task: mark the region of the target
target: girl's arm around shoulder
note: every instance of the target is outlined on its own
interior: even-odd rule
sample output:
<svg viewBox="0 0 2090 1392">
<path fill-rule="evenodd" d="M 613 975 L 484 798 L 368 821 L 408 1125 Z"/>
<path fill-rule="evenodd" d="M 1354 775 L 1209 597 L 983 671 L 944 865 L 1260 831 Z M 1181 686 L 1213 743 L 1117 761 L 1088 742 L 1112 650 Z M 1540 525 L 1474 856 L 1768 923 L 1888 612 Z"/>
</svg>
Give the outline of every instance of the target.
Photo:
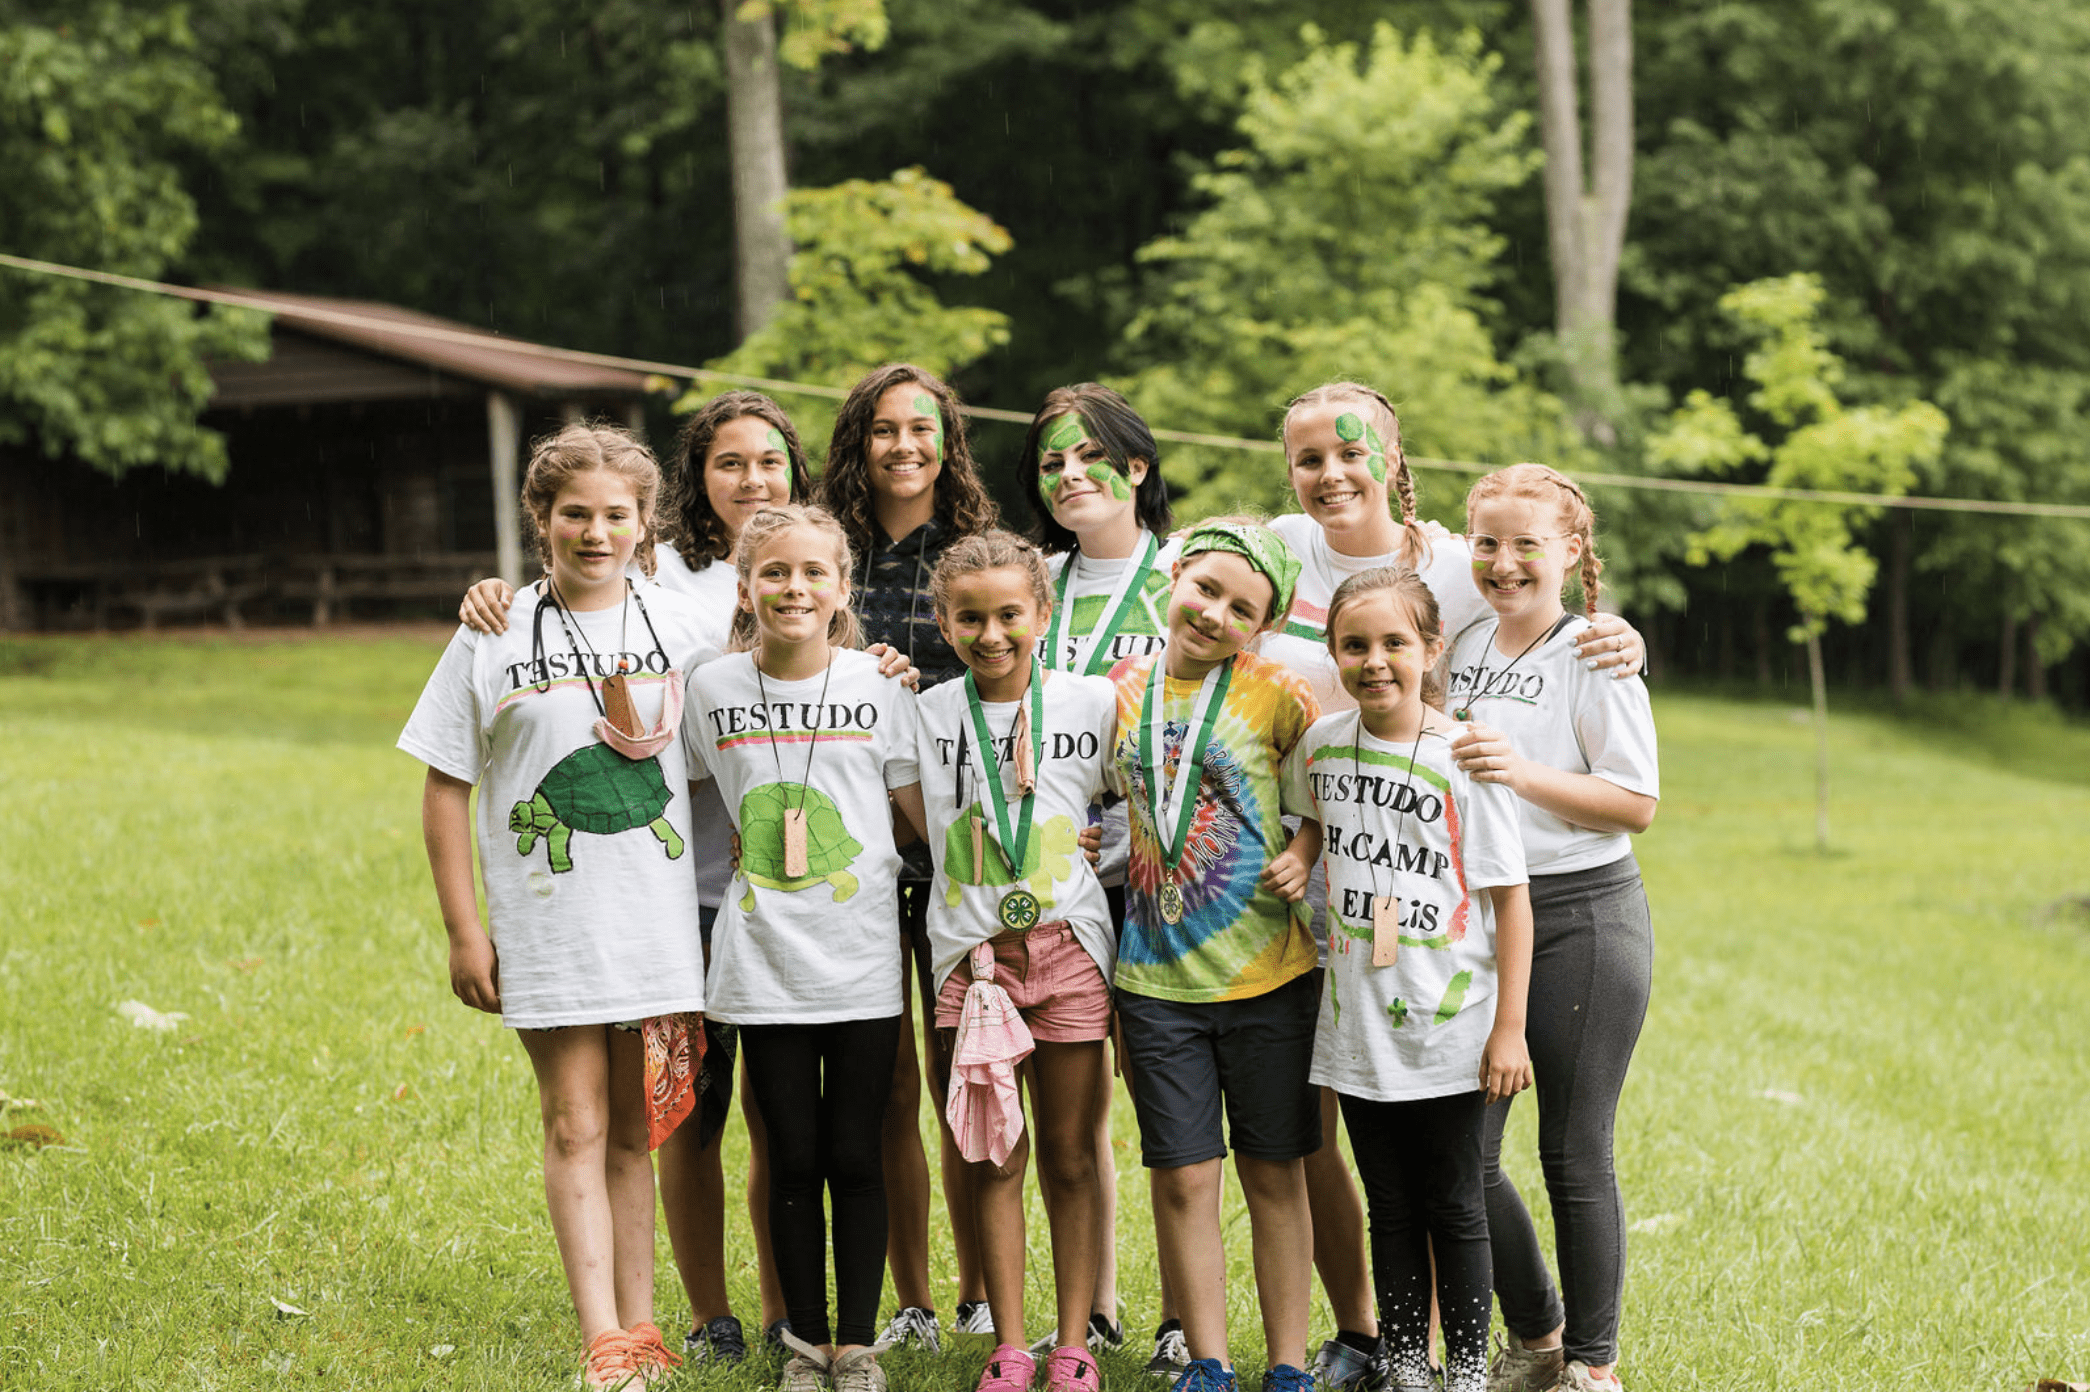
<svg viewBox="0 0 2090 1392">
<path fill-rule="evenodd" d="M 884 777 L 887 790 L 895 792 L 908 785 L 915 785 L 917 811 L 920 807 L 919 780 L 919 745 L 921 726 L 918 697 L 912 687 L 895 675 L 881 678 L 889 686 L 883 719 L 887 727 L 884 732 Z"/>
<path fill-rule="evenodd" d="M 1093 802 L 1107 789 L 1118 723 L 1117 689 L 1109 680 L 1100 676 L 1075 676 L 1071 674 L 1056 674 L 1050 679 L 1052 683 L 1067 682 L 1078 696 L 1069 706 L 1075 715 L 1071 731 L 1077 738 L 1076 757 L 1083 762 L 1084 782 L 1087 797 Z M 1079 737 L 1093 734 L 1095 741 L 1093 757 L 1083 752 Z"/>
<path fill-rule="evenodd" d="M 1281 852 L 1270 860 L 1261 876 L 1263 885 L 1288 903 L 1297 904 L 1304 898 L 1312 868 L 1321 853 L 1323 836 L 1320 822 L 1307 816 Z"/>
<path fill-rule="evenodd" d="M 1479 1082 L 1490 1104 L 1531 1086 L 1532 1072 L 1525 1031 L 1532 948 L 1533 924 L 1527 884 L 1496 885 L 1487 888 L 1493 907 L 1497 965 L 1497 993 L 1495 1021 L 1482 1054 Z"/>
<path fill-rule="evenodd" d="M 1520 753 L 1503 732 L 1475 720 L 1452 747 L 1458 767 L 1477 781 L 1504 785 L 1519 797 L 1570 823 L 1599 832 L 1637 834 L 1651 826 L 1658 803 L 1652 724 L 1644 684 L 1635 679 L 1619 680 L 1577 666 L 1572 669 L 1570 718 L 1589 771 L 1559 768 Z"/>
<path fill-rule="evenodd" d="M 431 766 L 424 785 L 422 817 L 425 843 L 449 944 L 449 968 L 452 990 L 462 1002 L 476 1009 L 496 1013 L 500 1011 L 495 950 L 480 921 L 473 877 L 473 841 L 469 812 L 471 784 Z"/>
</svg>

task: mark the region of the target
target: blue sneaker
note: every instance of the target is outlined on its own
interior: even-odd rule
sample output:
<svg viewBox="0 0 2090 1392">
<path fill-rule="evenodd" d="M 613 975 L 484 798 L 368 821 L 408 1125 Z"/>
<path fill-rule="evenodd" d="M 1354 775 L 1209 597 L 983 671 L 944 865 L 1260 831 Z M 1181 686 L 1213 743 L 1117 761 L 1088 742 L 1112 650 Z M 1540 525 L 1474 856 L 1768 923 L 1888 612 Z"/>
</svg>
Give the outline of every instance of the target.
<svg viewBox="0 0 2090 1392">
<path fill-rule="evenodd" d="M 1173 1392 L 1239 1392 L 1235 1373 L 1222 1365 L 1218 1359 L 1190 1359 L 1173 1387 Z M 1310 1383 L 1303 1392 L 1311 1392 Z"/>
<path fill-rule="evenodd" d="M 1293 1365 L 1283 1364 L 1269 1367 L 1263 1376 L 1262 1392 L 1315 1392 L 1314 1376 L 1306 1370 Z"/>
</svg>

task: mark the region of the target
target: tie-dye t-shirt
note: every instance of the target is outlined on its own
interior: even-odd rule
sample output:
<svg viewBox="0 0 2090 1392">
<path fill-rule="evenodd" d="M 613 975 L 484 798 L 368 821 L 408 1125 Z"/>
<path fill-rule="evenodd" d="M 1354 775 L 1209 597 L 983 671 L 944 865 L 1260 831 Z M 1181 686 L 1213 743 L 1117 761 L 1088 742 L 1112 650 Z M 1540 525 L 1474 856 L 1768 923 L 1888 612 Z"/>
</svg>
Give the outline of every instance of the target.
<svg viewBox="0 0 2090 1392">
<path fill-rule="evenodd" d="M 1126 659 L 1111 673 L 1118 690 L 1118 719 L 1110 777 L 1114 789 L 1129 800 L 1131 839 L 1126 888 L 1126 917 L 1114 984 L 1133 994 L 1183 1002 L 1202 1002 L 1251 997 L 1274 990 L 1315 967 L 1318 952 L 1306 918 L 1260 884 L 1262 872 L 1288 840 L 1281 822 L 1281 773 L 1286 756 L 1319 714 L 1307 682 L 1278 665 L 1245 652 L 1235 655 L 1232 677 L 1206 749 L 1183 866 L 1175 876 L 1186 908 L 1179 924 L 1164 923 L 1158 905 L 1163 853 L 1152 815 L 1148 771 L 1139 765 L 1141 709 L 1155 657 Z M 1173 782 L 1197 698 L 1199 683 L 1166 679 L 1161 778 Z"/>
</svg>

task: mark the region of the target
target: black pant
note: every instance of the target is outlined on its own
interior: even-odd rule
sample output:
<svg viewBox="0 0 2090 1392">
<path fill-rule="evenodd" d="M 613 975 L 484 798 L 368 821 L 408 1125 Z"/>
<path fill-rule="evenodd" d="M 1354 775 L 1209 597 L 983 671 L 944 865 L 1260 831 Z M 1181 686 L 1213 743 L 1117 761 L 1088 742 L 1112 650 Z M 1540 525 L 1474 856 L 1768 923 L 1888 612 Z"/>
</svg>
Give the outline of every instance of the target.
<svg viewBox="0 0 2090 1392">
<path fill-rule="evenodd" d="M 1481 1392 L 1485 1387 L 1493 1272 L 1482 1172 L 1483 1093 L 1475 1092 L 1396 1102 L 1378 1102 L 1337 1094 L 1367 1203 L 1371 1264 L 1378 1312 L 1395 1385 L 1428 1387 L 1432 1382 L 1429 1340 L 1432 1249 L 1446 1351 L 1446 1392 Z"/>
<path fill-rule="evenodd" d="M 794 1334 L 811 1344 L 870 1344 L 884 1272 L 887 1237 L 887 1209 L 882 1170 L 881 1127 L 904 1016 L 809 1025 L 748 1025 L 740 1031 L 750 1083 L 767 1133 L 770 1180 L 768 1216 L 773 1254 Z M 823 1187 L 832 1199 L 836 1318 L 831 1338 L 826 1299 L 827 1228 L 822 1209 Z"/>
<path fill-rule="evenodd" d="M 1508 1329 L 1529 1340 L 1565 1323 L 1564 1357 L 1599 1367 L 1616 1362 L 1626 1256 L 1625 1213 L 1614 1167 L 1613 1138 L 1616 1109 L 1649 1001 L 1653 951 L 1651 922 L 1635 859 L 1629 855 L 1610 865 L 1562 875 L 1538 875 L 1530 883 L 1535 932 L 1525 1034 L 1536 1074 L 1540 1160 L 1554 1221 L 1561 1290 L 1556 1292 L 1525 1203 L 1498 1163 L 1509 1100 L 1489 1110 L 1485 1142 L 1487 1205 L 1499 1299 Z"/>
</svg>

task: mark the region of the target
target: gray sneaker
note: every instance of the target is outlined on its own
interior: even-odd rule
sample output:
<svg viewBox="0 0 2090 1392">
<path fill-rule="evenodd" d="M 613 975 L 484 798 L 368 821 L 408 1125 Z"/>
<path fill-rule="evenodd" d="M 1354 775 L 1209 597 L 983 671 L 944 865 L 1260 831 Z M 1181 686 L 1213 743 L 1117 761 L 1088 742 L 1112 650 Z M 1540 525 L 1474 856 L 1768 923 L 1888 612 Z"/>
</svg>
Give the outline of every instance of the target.
<svg viewBox="0 0 2090 1392">
<path fill-rule="evenodd" d="M 954 1335 L 993 1335 L 994 1327 L 991 1310 L 986 1300 L 958 1302 L 950 1332 Z"/>
<path fill-rule="evenodd" d="M 832 1392 L 887 1392 L 887 1377 L 877 1357 L 890 1346 L 881 1341 L 841 1355 L 834 1360 L 832 1371 Z"/>
<path fill-rule="evenodd" d="M 834 1385 L 832 1359 L 824 1350 L 800 1340 L 786 1328 L 780 1331 L 781 1340 L 790 1353 L 782 1371 L 776 1392 L 830 1392 Z"/>
<path fill-rule="evenodd" d="M 1615 1372 L 1603 1377 L 1593 1375 L 1588 1365 L 1577 1360 L 1567 1362 L 1556 1385 L 1560 1392 L 1622 1392 L 1622 1385 Z"/>
<path fill-rule="evenodd" d="M 1187 1370 L 1191 1360 L 1179 1320 L 1167 1320 L 1155 1332 L 1153 1355 L 1145 1366 L 1145 1372 L 1151 1378 L 1173 1385 Z"/>
<path fill-rule="evenodd" d="M 1311 1370 L 1316 1392 L 1359 1392 L 1379 1386 L 1382 1380 L 1376 1354 L 1361 1352 L 1338 1339 L 1332 1338 L 1323 1342 L 1312 1361 Z"/>
<path fill-rule="evenodd" d="M 927 1353 L 941 1352 L 940 1328 L 936 1314 L 931 1310 L 916 1305 L 900 1308 L 879 1335 L 877 1343 L 885 1347 L 911 1347 Z"/>
<path fill-rule="evenodd" d="M 1512 1331 L 1498 1350 L 1488 1369 L 1488 1392 L 1550 1392 L 1561 1383 L 1564 1370 L 1564 1355 L 1561 1346 L 1536 1350 L 1528 1348 Z"/>
</svg>

